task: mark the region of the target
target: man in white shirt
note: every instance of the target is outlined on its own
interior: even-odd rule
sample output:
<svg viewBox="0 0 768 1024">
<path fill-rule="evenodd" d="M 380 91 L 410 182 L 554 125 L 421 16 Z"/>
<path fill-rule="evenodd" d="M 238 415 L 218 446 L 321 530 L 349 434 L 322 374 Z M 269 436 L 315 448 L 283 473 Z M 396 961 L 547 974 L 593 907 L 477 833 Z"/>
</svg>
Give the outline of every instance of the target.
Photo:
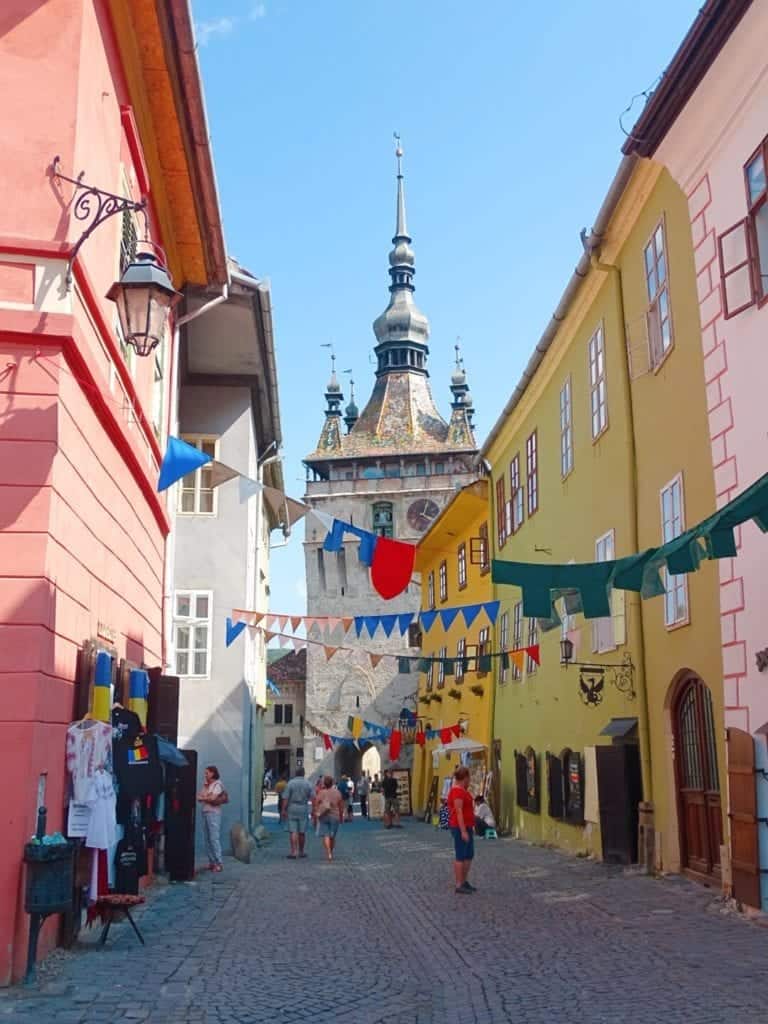
<svg viewBox="0 0 768 1024">
<path fill-rule="evenodd" d="M 484 797 L 479 795 L 475 797 L 475 831 L 478 836 L 483 836 L 488 829 L 496 830 L 496 823 L 492 812 Z"/>
</svg>

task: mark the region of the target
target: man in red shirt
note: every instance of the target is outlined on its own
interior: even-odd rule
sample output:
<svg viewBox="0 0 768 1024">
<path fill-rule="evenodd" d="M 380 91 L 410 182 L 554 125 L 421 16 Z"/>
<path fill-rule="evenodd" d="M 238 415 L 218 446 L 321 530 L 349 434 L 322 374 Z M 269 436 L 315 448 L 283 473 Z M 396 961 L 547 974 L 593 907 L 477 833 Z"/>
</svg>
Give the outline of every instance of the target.
<svg viewBox="0 0 768 1024">
<path fill-rule="evenodd" d="M 449 812 L 449 826 L 453 835 L 455 851 L 454 873 L 455 877 L 455 893 L 460 894 L 471 894 L 477 890 L 467 881 L 474 854 L 474 800 L 468 788 L 470 776 L 468 768 L 461 766 L 454 771 L 453 784 L 447 796 Z"/>
</svg>

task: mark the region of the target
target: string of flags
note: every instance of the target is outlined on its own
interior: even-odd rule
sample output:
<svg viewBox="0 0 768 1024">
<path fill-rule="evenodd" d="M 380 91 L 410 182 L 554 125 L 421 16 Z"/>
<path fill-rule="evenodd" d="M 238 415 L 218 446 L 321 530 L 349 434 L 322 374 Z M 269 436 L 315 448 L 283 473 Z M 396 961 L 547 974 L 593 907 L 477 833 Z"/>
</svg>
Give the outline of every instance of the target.
<svg viewBox="0 0 768 1024">
<path fill-rule="evenodd" d="M 502 669 L 508 669 L 511 662 L 517 669 L 522 670 L 526 657 L 530 658 L 536 665 L 540 665 L 540 645 L 534 644 L 509 650 L 485 651 L 478 650 L 477 654 L 468 654 L 463 657 L 438 657 L 415 655 L 405 655 L 332 644 L 306 637 L 300 637 L 268 630 L 260 626 L 251 626 L 256 630 L 263 633 L 267 643 L 277 638 L 281 645 L 291 644 L 296 652 L 310 645 L 322 647 L 328 662 L 339 652 L 359 652 L 368 656 L 372 668 L 376 668 L 385 658 L 397 662 L 397 674 L 410 674 L 414 672 L 429 672 L 432 666 L 441 666 L 444 676 L 463 675 L 470 671 L 487 672 L 492 671 L 492 660 L 499 657 Z M 235 624 L 229 616 L 226 621 L 226 645 L 230 646 L 246 627 L 246 623 L 242 621 Z"/>
<path fill-rule="evenodd" d="M 448 629 L 460 614 L 469 629 L 480 614 L 484 613 L 492 624 L 496 623 L 501 603 L 497 600 L 468 605 L 449 607 L 424 611 L 375 615 L 341 616 L 307 616 L 260 612 L 237 608 L 232 609 L 232 625 L 240 625 L 244 622 L 251 626 L 257 626 L 263 622 L 266 628 L 284 631 L 290 622 L 293 632 L 303 627 L 308 633 L 318 627 L 333 632 L 341 626 L 345 635 L 353 628 L 358 639 L 365 630 L 372 639 L 380 628 L 388 639 L 396 628 L 401 636 L 407 634 L 411 625 L 417 623 L 428 633 L 438 618 L 444 629 Z"/>
<path fill-rule="evenodd" d="M 446 727 L 420 729 L 417 725 L 417 719 L 412 715 L 413 728 L 391 728 L 367 721 L 355 716 L 349 716 L 347 724 L 351 736 L 339 736 L 328 733 L 307 721 L 306 726 L 312 734 L 323 739 L 324 748 L 328 751 L 333 750 L 334 746 L 357 746 L 361 743 L 389 743 L 389 759 L 396 762 L 401 751 L 403 742 L 423 747 L 427 741 L 438 739 L 445 745 L 461 735 L 461 726 L 458 722 Z M 363 729 L 367 729 L 367 734 L 363 735 Z"/>
</svg>

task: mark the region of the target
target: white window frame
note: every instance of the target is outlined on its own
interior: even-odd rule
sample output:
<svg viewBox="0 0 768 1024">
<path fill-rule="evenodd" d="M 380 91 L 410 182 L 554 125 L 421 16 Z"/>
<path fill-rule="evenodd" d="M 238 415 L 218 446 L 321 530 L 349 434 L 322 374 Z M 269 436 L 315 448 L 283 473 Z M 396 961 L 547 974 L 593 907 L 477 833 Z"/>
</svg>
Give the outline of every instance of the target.
<svg viewBox="0 0 768 1024">
<path fill-rule="evenodd" d="M 594 620 L 592 624 L 592 647 L 594 652 L 603 653 L 617 649 L 616 644 L 613 614 Z M 615 530 L 611 529 L 596 539 L 595 546 L 595 562 L 601 562 L 612 561 L 615 557 Z"/>
<path fill-rule="evenodd" d="M 660 508 L 662 543 L 666 543 L 673 540 L 685 531 L 685 513 L 683 475 L 679 473 L 660 489 Z M 662 577 L 666 591 L 664 598 L 664 617 L 666 629 L 672 629 L 690 623 L 690 613 L 687 574 L 672 576 L 664 567 Z M 672 492 L 672 519 L 668 521 L 665 509 L 665 494 Z M 679 496 L 677 513 L 674 507 L 674 493 L 676 489 Z M 681 605 L 684 610 L 682 614 L 677 614 Z"/>
<path fill-rule="evenodd" d="M 507 652 L 509 644 L 509 611 L 505 610 L 500 617 L 499 639 L 501 652 Z M 503 658 L 500 663 L 499 679 L 500 683 L 505 683 L 509 675 L 509 667 L 503 668 Z"/>
<path fill-rule="evenodd" d="M 163 420 L 165 408 L 165 373 L 166 351 L 166 339 L 164 337 L 153 353 L 152 405 L 152 423 L 157 439 L 163 441 Z"/>
<path fill-rule="evenodd" d="M 520 464 L 520 455 L 518 451 L 510 462 L 510 504 L 511 511 L 510 518 L 511 532 L 516 533 L 524 523 L 525 513 L 525 502 L 524 487 L 521 483 Z"/>
<path fill-rule="evenodd" d="M 513 607 L 513 627 L 512 650 L 519 650 L 523 645 L 523 628 L 522 601 L 517 601 Z M 521 679 L 522 672 L 513 662 L 511 667 L 512 679 Z"/>
<path fill-rule="evenodd" d="M 216 517 L 218 513 L 218 488 L 212 488 L 212 511 L 199 511 L 200 501 L 202 472 L 204 467 L 200 467 L 192 473 L 188 474 L 179 482 L 178 493 L 177 514 L 184 516 L 195 516 Z M 213 444 L 214 448 L 213 460 L 218 460 L 220 438 L 214 435 L 200 434 L 182 434 L 180 439 L 201 451 L 204 443 Z M 190 490 L 189 486 L 185 487 L 185 482 L 194 474 L 194 503 L 195 507 L 193 511 L 184 511 L 182 505 L 184 492 Z"/>
<path fill-rule="evenodd" d="M 565 379 L 560 391 L 560 437 L 561 459 L 561 475 L 564 480 L 571 473 L 574 468 L 572 402 L 572 379 L 570 373 Z"/>
<path fill-rule="evenodd" d="M 440 648 L 437 656 L 440 660 L 438 664 L 437 688 L 439 689 L 444 687 L 445 681 L 445 663 L 444 661 L 447 657 L 447 647 Z"/>
<path fill-rule="evenodd" d="M 643 248 L 643 263 L 648 301 L 647 324 L 650 358 L 652 368 L 658 368 L 671 350 L 674 344 L 674 333 L 670 302 L 669 279 L 669 259 L 667 247 L 665 222 L 663 216 L 656 225 L 647 243 Z M 663 331 L 663 324 L 668 324 L 668 338 L 665 346 Z M 660 280 L 659 265 L 663 265 L 663 280 Z M 658 240 L 658 233 L 661 232 L 661 247 L 659 251 Z M 663 305 L 666 305 L 666 316 L 663 315 Z M 649 268 L 649 253 L 651 264 Z"/>
<path fill-rule="evenodd" d="M 179 589 L 174 591 L 173 598 L 174 673 L 184 678 L 210 678 L 211 670 L 213 615 L 213 591 L 207 590 L 197 590 Z M 179 625 L 190 629 L 190 646 L 181 650 L 188 655 L 188 668 L 194 668 L 194 655 L 204 650 L 206 654 L 206 669 L 203 673 L 179 671 L 178 661 L 179 649 L 177 641 L 177 633 Z M 187 616 L 179 615 L 177 611 L 179 597 L 189 597 L 191 609 L 196 612 L 197 599 L 201 597 L 207 598 L 208 604 L 208 614 L 206 618 L 191 614 Z M 205 648 L 196 646 L 194 642 L 196 627 L 205 625 L 207 632 L 207 641 Z"/>
<path fill-rule="evenodd" d="M 592 440 L 597 441 L 608 428 L 606 363 L 605 356 L 605 347 L 604 326 L 601 322 L 590 338 L 588 344 L 588 357 L 590 392 L 590 416 Z"/>
<path fill-rule="evenodd" d="M 467 565 L 466 542 L 461 542 L 458 547 L 457 554 L 457 563 L 458 589 L 465 589 L 468 583 Z"/>
<path fill-rule="evenodd" d="M 457 640 L 457 652 L 454 672 L 454 676 L 457 683 L 463 682 L 465 674 L 464 669 L 464 662 L 467 656 L 467 647 L 466 638 L 464 637 Z"/>
<path fill-rule="evenodd" d="M 427 582 L 427 590 L 428 610 L 435 610 L 435 574 L 433 569 L 428 573 Z"/>
<path fill-rule="evenodd" d="M 531 617 L 528 622 L 528 634 L 526 646 L 530 647 L 539 644 L 538 631 L 538 619 Z M 530 655 L 526 655 L 526 675 L 534 675 L 538 667 L 535 660 Z"/>
</svg>

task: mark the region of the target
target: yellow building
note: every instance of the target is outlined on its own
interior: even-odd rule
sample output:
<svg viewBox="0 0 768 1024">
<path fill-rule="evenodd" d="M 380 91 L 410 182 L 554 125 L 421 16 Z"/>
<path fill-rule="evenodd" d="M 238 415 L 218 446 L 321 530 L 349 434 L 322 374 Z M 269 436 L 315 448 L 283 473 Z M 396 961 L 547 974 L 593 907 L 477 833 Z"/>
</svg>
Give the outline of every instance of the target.
<svg viewBox="0 0 768 1024">
<path fill-rule="evenodd" d="M 693 252 L 686 199 L 668 174 L 652 162 L 624 158 L 566 292 L 527 369 L 480 454 L 492 464 L 493 559 L 549 565 L 613 560 L 668 541 L 715 510 Z M 643 601 L 633 592 L 612 591 L 610 618 L 586 619 L 570 594 L 556 601 L 562 624 L 523 618 L 520 589 L 497 584 L 493 595 L 502 601 L 495 643 L 512 647 L 539 639 L 542 664 L 496 679 L 494 734 L 501 746 L 502 824 L 522 836 L 624 862 L 638 860 L 671 871 L 683 868 L 712 880 L 719 878 L 722 825 L 718 779 L 723 779 L 722 692 L 717 564 L 705 563 L 698 573 L 667 580 L 667 594 Z M 674 751 L 694 750 L 702 771 L 676 758 Z M 575 664 L 561 666 L 562 640 L 570 640 Z"/>
<path fill-rule="evenodd" d="M 482 786 L 489 761 L 493 688 L 493 669 L 478 659 L 491 652 L 493 625 L 485 609 L 479 611 L 468 628 L 463 612 L 454 615 L 452 609 L 492 602 L 490 566 L 488 480 L 480 480 L 459 490 L 419 542 L 416 555 L 416 569 L 421 573 L 422 587 L 421 615 L 435 613 L 431 628 L 426 629 L 422 617 L 422 656 L 431 659 L 454 659 L 452 666 L 430 661 L 429 671 L 420 674 L 417 713 L 425 728 L 443 729 L 461 722 L 467 736 L 487 748 L 469 756 L 474 788 Z M 458 765 L 460 756 L 436 752 L 443 744 L 439 738 L 429 741 L 414 754 L 413 802 L 416 813 L 424 812 L 433 791 L 433 778 L 438 777 L 438 799 L 444 782 Z"/>
</svg>

